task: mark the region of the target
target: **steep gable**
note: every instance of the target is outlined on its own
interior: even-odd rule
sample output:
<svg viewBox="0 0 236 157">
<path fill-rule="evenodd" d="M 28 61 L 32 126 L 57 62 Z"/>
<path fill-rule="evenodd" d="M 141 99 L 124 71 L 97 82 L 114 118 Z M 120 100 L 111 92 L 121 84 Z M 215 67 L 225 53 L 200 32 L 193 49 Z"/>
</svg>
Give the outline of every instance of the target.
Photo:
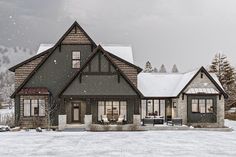
<svg viewBox="0 0 236 157">
<path fill-rule="evenodd" d="M 129 79 L 127 77 L 112 60 L 108 53 L 109 52 L 104 51 L 100 45 L 95 51 L 94 53 L 88 60 L 80 70 L 74 76 L 63 89 L 60 94 L 61 95 L 117 95 L 135 95 L 142 96 L 142 95 Z"/>
<path fill-rule="evenodd" d="M 83 64 L 88 56 L 91 54 L 96 45 L 95 43 L 82 28 L 77 22 L 74 22 L 71 26 L 58 41 L 52 48 L 47 51 L 49 51 L 47 54 L 34 69 L 34 70 L 29 73 L 22 83 L 15 91 L 11 96 L 13 98 L 24 86 L 41 87 L 49 87 L 50 93 L 51 91 L 54 95 L 57 94 L 64 82 L 66 82 L 66 79 L 70 78 L 74 73 L 78 69 L 72 69 L 71 66 L 71 52 L 74 51 L 79 51 L 83 54 L 87 53 L 86 55 L 81 55 L 81 64 Z M 63 41 L 73 33 L 77 34 L 78 31 L 81 37 L 81 33 L 83 37 L 84 38 L 74 38 L 74 39 L 71 43 L 63 44 Z M 82 39 L 81 43 L 77 40 Z M 84 43 L 85 39 L 86 37 L 86 44 Z M 91 41 L 88 44 L 87 40 Z M 37 55 L 41 57 L 41 54 Z M 72 43 L 75 41 L 76 41 L 76 43 Z M 75 30 L 75 32 L 72 31 Z M 60 53 L 63 52 L 65 53 Z"/>
<path fill-rule="evenodd" d="M 62 42 L 62 44 L 91 44 L 91 42 L 89 38 L 85 35 L 84 31 L 83 31 L 77 26 L 75 26 L 70 32 L 69 34 L 68 32 L 68 36 L 67 34 Z"/>
</svg>

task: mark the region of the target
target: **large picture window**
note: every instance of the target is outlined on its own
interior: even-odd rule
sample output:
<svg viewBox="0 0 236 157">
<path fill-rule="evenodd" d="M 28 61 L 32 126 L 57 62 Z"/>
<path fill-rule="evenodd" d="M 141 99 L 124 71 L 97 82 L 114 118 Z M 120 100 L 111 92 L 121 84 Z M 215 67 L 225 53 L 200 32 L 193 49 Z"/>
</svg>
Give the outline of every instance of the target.
<svg viewBox="0 0 236 157">
<path fill-rule="evenodd" d="M 23 115 L 27 117 L 28 116 L 45 116 L 45 100 L 43 99 L 24 99 L 23 102 L 23 106 L 24 110 L 22 111 L 24 111 Z"/>
<path fill-rule="evenodd" d="M 127 121 L 127 102 L 125 101 L 98 101 L 98 121 L 99 121 L 103 120 L 100 118 L 104 115 L 106 115 L 109 121 L 117 121 L 119 117 L 119 116 L 123 116 L 125 121 L 126 119 Z"/>
<path fill-rule="evenodd" d="M 80 68 L 80 58 L 81 60 L 80 55 L 80 51 L 73 51 L 72 54 L 72 68 Z"/>
<path fill-rule="evenodd" d="M 145 118 L 147 116 L 163 116 L 164 118 L 165 114 L 165 100 L 163 99 L 151 99 L 147 100 L 142 100 L 141 103 L 141 108 L 142 118 Z"/>
<path fill-rule="evenodd" d="M 192 99 L 191 103 L 192 113 L 203 113 L 201 114 L 208 113 L 213 113 L 213 99 Z"/>
</svg>

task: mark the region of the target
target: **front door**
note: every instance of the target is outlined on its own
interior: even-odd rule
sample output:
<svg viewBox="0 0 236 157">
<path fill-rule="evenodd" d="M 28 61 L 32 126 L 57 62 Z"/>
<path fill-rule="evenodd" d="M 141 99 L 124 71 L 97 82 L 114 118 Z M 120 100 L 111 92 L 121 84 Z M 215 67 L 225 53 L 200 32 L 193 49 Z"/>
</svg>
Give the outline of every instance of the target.
<svg viewBox="0 0 236 157">
<path fill-rule="evenodd" d="M 76 103 L 72 103 L 72 121 L 75 122 L 80 122 L 81 121 L 80 114 L 81 102 L 74 102 Z"/>
</svg>

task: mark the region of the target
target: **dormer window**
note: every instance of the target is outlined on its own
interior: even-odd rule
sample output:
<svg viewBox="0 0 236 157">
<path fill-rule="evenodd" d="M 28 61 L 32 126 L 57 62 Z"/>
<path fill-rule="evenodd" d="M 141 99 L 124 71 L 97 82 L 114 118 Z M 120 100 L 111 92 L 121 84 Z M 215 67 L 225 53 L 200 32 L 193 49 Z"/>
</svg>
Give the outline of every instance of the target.
<svg viewBox="0 0 236 157">
<path fill-rule="evenodd" d="M 72 54 L 72 68 L 80 68 L 80 51 L 73 51 Z"/>
</svg>

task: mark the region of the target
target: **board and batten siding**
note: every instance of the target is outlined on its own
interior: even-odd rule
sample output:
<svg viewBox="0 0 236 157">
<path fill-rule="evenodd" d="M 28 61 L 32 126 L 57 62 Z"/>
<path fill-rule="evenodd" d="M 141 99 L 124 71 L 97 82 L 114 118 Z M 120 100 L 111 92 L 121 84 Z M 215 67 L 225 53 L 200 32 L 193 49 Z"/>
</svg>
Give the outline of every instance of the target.
<svg viewBox="0 0 236 157">
<path fill-rule="evenodd" d="M 16 69 L 15 70 L 15 89 L 19 87 L 21 84 L 28 76 L 35 68 L 42 60 L 45 56 L 47 54 L 43 55 L 23 65 Z"/>
<path fill-rule="evenodd" d="M 131 66 L 126 63 L 123 62 L 113 57 L 111 57 L 113 61 L 123 72 L 136 87 L 137 87 L 137 78 L 138 72 L 136 68 L 135 70 L 135 68 Z"/>
</svg>

